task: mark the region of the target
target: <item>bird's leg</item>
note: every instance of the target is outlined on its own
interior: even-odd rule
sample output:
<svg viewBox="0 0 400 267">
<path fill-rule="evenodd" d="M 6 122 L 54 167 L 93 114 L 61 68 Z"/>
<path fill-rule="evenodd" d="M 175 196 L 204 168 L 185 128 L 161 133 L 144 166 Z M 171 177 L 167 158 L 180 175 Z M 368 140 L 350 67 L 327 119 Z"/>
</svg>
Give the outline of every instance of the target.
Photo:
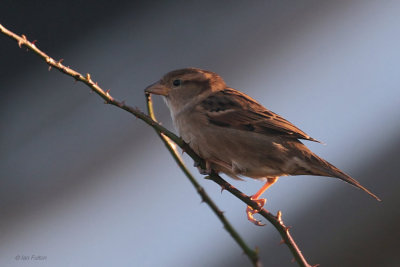
<svg viewBox="0 0 400 267">
<path fill-rule="evenodd" d="M 210 162 L 206 160 L 205 163 L 206 161 L 206 169 L 201 168 L 200 164 L 197 162 L 194 163 L 194 167 L 196 167 L 199 171 L 200 174 L 205 175 L 210 175 L 211 173 L 211 169 Z"/>
<path fill-rule="evenodd" d="M 278 180 L 278 176 L 273 178 L 267 178 L 267 182 L 261 187 L 259 191 L 250 197 L 253 201 L 257 202 L 257 203 L 260 209 L 261 208 L 265 205 L 266 201 L 266 199 L 259 199 L 260 196 L 271 186 Z M 265 224 L 263 224 L 258 220 L 257 220 L 252 216 L 256 213 L 258 213 L 258 210 L 256 210 L 249 206 L 248 205 L 246 211 L 248 220 L 258 226 L 262 226 Z"/>
</svg>

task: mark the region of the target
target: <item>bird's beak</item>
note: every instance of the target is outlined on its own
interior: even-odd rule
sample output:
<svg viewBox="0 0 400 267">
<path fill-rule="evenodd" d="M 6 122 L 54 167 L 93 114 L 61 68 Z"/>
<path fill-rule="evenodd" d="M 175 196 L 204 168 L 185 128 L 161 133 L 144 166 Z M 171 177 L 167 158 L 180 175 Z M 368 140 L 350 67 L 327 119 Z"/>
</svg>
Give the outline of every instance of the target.
<svg viewBox="0 0 400 267">
<path fill-rule="evenodd" d="M 167 87 L 166 86 L 161 84 L 160 81 L 159 81 L 152 84 L 145 89 L 145 92 L 148 93 L 154 94 L 161 95 L 165 96 L 168 95 L 168 91 L 169 91 Z"/>
</svg>

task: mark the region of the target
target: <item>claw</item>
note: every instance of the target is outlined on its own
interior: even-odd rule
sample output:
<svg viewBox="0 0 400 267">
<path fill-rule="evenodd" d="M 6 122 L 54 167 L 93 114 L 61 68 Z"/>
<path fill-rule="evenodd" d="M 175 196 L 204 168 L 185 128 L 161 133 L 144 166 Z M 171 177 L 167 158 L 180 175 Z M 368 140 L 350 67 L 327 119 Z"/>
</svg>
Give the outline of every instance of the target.
<svg viewBox="0 0 400 267">
<path fill-rule="evenodd" d="M 263 208 L 266 203 L 267 200 L 265 198 L 263 199 L 254 199 L 252 198 L 253 201 L 257 203 L 260 208 Z"/>
<path fill-rule="evenodd" d="M 210 175 L 211 173 L 204 169 L 203 170 L 200 166 L 198 167 L 197 167 L 200 174 L 205 175 Z"/>
<path fill-rule="evenodd" d="M 246 208 L 246 212 L 248 220 L 258 226 L 263 226 L 266 224 L 260 223 L 262 222 L 258 220 L 253 217 L 253 213 L 254 214 L 258 212 L 254 210 L 249 206 Z"/>
<path fill-rule="evenodd" d="M 196 162 L 194 163 L 194 167 L 198 167 L 197 168 L 200 174 L 205 175 L 210 175 L 212 171 L 211 168 L 211 167 L 208 161 L 206 161 L 206 169 L 201 168 L 200 164 Z"/>
<path fill-rule="evenodd" d="M 251 200 L 255 201 L 260 209 L 266 204 L 266 199 L 259 199 L 260 196 L 272 185 L 278 180 L 278 177 L 267 177 L 267 181 L 260 189 L 257 193 L 250 197 Z M 253 214 L 260 212 L 258 211 L 260 210 L 255 210 L 252 208 L 248 206 L 246 210 L 248 220 L 252 222 L 256 225 L 260 226 L 264 225 L 257 220 L 253 218 Z M 279 213 L 278 216 L 279 218 Z"/>
<path fill-rule="evenodd" d="M 202 169 L 200 165 L 201 165 L 200 163 L 196 162 L 194 162 L 194 168 L 195 166 L 198 170 L 200 174 L 205 175 L 207 174 L 205 169 Z"/>
<path fill-rule="evenodd" d="M 258 210 L 254 210 L 252 207 L 248 206 L 247 205 L 246 212 L 248 220 L 258 226 L 263 226 L 266 224 L 260 223 L 262 222 L 258 220 L 253 217 L 254 214 L 258 213 Z M 253 199 L 253 197 L 251 197 L 252 200 L 256 202 L 260 209 L 261 208 L 266 204 L 266 199 Z"/>
</svg>

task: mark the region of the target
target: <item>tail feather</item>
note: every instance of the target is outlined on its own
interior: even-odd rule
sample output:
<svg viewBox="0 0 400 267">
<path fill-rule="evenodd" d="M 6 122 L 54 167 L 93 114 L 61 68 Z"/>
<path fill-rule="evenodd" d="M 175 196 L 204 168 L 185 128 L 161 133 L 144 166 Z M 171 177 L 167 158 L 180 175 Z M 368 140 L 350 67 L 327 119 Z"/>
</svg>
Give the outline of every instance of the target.
<svg viewBox="0 0 400 267">
<path fill-rule="evenodd" d="M 319 170 L 323 172 L 325 177 L 326 176 L 338 178 L 360 189 L 361 189 L 367 193 L 378 201 L 381 201 L 381 199 L 359 183 L 359 182 L 348 175 L 333 165 L 326 161 L 314 155 L 316 159 L 322 163 L 317 165 Z"/>
</svg>

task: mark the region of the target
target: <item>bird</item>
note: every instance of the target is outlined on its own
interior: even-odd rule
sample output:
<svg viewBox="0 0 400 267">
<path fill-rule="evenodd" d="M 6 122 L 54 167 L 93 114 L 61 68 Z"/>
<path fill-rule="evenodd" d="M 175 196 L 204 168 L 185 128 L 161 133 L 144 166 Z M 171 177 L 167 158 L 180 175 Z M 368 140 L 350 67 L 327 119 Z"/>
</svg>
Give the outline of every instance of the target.
<svg viewBox="0 0 400 267">
<path fill-rule="evenodd" d="M 146 93 L 162 95 L 170 111 L 174 126 L 183 140 L 206 162 L 206 169 L 199 171 L 204 174 L 210 174 L 212 170 L 217 173 L 223 173 L 235 179 L 240 179 L 244 176 L 266 182 L 251 198 L 262 208 L 267 200 L 259 197 L 282 176 L 308 175 L 338 178 L 364 191 L 380 202 L 380 199 L 354 179 L 327 161 L 310 151 L 301 140 L 316 142 L 322 143 L 311 137 L 287 120 L 266 108 L 249 96 L 237 90 L 227 86 L 223 78 L 216 73 L 198 68 L 184 68 L 168 72 L 158 81 L 145 88 Z M 258 211 L 248 206 L 246 212 L 248 220 L 257 225 L 263 225 L 260 221 L 255 219 L 254 215 Z"/>
</svg>

